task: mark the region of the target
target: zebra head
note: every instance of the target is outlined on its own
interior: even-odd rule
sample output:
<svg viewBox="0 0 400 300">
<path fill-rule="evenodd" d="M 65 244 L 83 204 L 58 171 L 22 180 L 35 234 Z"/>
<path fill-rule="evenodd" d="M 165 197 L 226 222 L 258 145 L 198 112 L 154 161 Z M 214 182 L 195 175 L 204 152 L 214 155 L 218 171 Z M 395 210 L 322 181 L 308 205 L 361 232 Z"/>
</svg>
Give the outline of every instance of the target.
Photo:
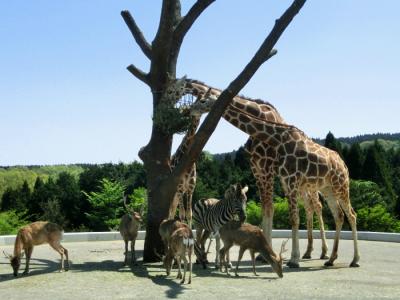
<svg viewBox="0 0 400 300">
<path fill-rule="evenodd" d="M 229 207 L 230 213 L 234 215 L 238 215 L 241 222 L 243 222 L 246 218 L 246 208 L 247 198 L 246 194 L 248 190 L 248 188 L 246 185 L 243 189 L 240 183 L 236 183 L 238 184 L 232 185 L 225 191 L 224 199 L 229 202 Z"/>
</svg>

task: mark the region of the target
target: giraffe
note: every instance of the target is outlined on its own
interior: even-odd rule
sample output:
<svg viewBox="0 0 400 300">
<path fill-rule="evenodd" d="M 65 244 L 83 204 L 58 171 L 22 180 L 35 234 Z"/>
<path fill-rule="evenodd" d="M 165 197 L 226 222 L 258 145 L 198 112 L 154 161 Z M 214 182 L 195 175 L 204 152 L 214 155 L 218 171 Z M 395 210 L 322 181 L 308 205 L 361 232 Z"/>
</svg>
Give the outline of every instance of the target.
<svg viewBox="0 0 400 300">
<path fill-rule="evenodd" d="M 273 209 L 274 209 L 272 201 L 273 197 L 273 181 L 276 174 L 280 175 L 278 171 L 279 163 L 277 150 L 270 147 L 266 144 L 262 145 L 266 148 L 262 150 L 256 147 L 252 147 L 254 140 L 251 136 L 246 143 L 244 149 L 250 156 L 250 167 L 255 178 L 259 189 L 260 197 L 264 206 L 264 215 L 268 216 L 267 220 L 263 219 L 264 223 L 263 224 L 264 231 L 269 233 L 268 238 L 271 244 L 271 237 L 273 213 Z M 315 212 L 319 222 L 322 251 L 321 252 L 320 259 L 327 259 L 328 246 L 327 245 L 322 214 L 322 205 L 319 199 L 319 193 L 315 191 L 303 189 L 299 194 L 304 201 L 304 207 L 306 212 L 307 228 L 307 236 L 308 240 L 307 249 L 302 258 L 305 259 L 311 258 L 311 254 L 313 250 L 313 216 Z M 281 181 L 282 184 L 282 177 L 280 177 Z"/>
<path fill-rule="evenodd" d="M 176 203 L 178 203 L 179 211 L 179 216 L 182 221 L 186 220 L 190 229 L 192 228 L 192 197 L 196 184 L 196 164 L 194 163 L 188 171 L 184 173 L 178 185 L 177 190 L 174 197 L 174 201 L 169 214 L 169 219 L 173 219 L 175 214 Z M 173 156 L 172 156 L 170 165 L 173 170 L 180 161 L 182 157 L 188 150 L 191 146 L 195 134 L 200 122 L 200 115 L 191 116 L 191 122 L 190 126 L 183 139 L 180 145 Z"/>
<path fill-rule="evenodd" d="M 338 244 L 342 225 L 344 220 L 343 211 L 346 215 L 351 226 L 354 246 L 354 256 L 350 266 L 358 267 L 359 256 L 355 213 L 351 206 L 349 196 L 349 177 L 347 167 L 337 153 L 315 143 L 300 130 L 294 126 L 286 124 L 273 106 L 260 100 L 252 100 L 247 98 L 235 96 L 223 115 L 226 120 L 251 136 L 246 145 L 247 152 L 252 153 L 251 166 L 256 178 L 263 204 L 263 228 L 270 243 L 271 238 L 273 210 L 272 199 L 272 174 L 279 175 L 285 193 L 289 200 L 289 209 L 292 228 L 292 252 L 288 267 L 299 267 L 299 242 L 298 237 L 299 217 L 297 203 L 298 195 L 307 194 L 309 203 L 314 203 L 319 191 L 324 195 L 335 219 L 336 229 L 334 244 L 330 258 L 324 265 L 332 266 L 337 257 Z M 209 111 L 221 92 L 197 81 L 187 80 L 186 91 L 190 91 L 194 94 L 206 93 L 202 100 L 192 107 L 193 113 L 196 114 L 199 107 L 204 111 L 206 106 Z"/>
</svg>

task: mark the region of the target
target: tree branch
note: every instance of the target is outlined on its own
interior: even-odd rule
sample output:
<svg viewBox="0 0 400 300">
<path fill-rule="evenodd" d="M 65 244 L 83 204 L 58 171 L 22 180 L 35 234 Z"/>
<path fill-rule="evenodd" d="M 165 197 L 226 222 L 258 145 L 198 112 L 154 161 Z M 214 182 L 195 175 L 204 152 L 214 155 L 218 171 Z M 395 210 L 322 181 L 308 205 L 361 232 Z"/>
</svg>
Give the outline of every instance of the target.
<svg viewBox="0 0 400 300">
<path fill-rule="evenodd" d="M 175 49 L 179 49 L 182 43 L 184 37 L 194 23 L 201 14 L 209 5 L 215 1 L 216 0 L 198 0 L 191 8 L 185 16 L 181 20 L 175 29 L 174 34 L 173 48 Z"/>
<path fill-rule="evenodd" d="M 279 52 L 275 49 L 272 49 L 268 56 L 265 58 L 264 62 L 265 62 L 278 53 Z"/>
<path fill-rule="evenodd" d="M 142 32 L 136 23 L 134 19 L 128 10 L 123 10 L 125 11 L 121 11 L 121 15 L 133 36 L 136 42 L 142 50 L 145 55 L 150 59 L 151 59 L 152 55 L 152 50 L 151 46 L 146 40 Z"/>
<path fill-rule="evenodd" d="M 306 0 L 295 0 L 279 19 L 277 19 L 273 28 L 260 47 L 254 56 L 242 71 L 229 85 L 221 94 L 204 121 L 194 138 L 192 146 L 185 156 L 182 157 L 181 163 L 177 165 L 172 174 L 172 179 L 174 183 L 178 183 L 183 173 L 197 160 L 209 138 L 214 131 L 220 119 L 226 108 L 230 103 L 235 95 L 245 86 L 262 64 L 276 53 L 273 49 L 274 46 L 284 31 L 303 6 Z"/>
<path fill-rule="evenodd" d="M 127 67 L 127 70 L 130 72 L 137 78 L 148 85 L 149 85 L 150 80 L 149 79 L 149 75 L 132 64 Z"/>
</svg>

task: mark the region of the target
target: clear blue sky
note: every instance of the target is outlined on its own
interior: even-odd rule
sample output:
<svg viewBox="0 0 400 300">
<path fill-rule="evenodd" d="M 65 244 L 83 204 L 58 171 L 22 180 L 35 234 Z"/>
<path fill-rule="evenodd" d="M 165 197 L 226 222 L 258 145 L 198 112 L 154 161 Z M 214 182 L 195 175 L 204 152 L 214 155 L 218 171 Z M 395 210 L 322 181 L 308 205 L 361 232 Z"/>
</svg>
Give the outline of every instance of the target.
<svg viewBox="0 0 400 300">
<path fill-rule="evenodd" d="M 0 2 L 0 165 L 123 162 L 138 160 L 137 151 L 149 141 L 151 125 L 151 95 L 147 87 L 131 75 L 125 68 L 132 62 L 147 71 L 149 66 L 147 59 L 136 45 L 120 15 L 121 10 L 129 8 L 148 40 L 152 41 L 158 22 L 161 1 L 66 0 L 62 1 L 39 0 L 35 1 L 14 0 Z M 311 137 L 323 137 L 331 130 L 336 137 L 381 132 L 399 132 L 400 92 L 400 1 L 352 0 L 309 0 L 277 44 L 278 54 L 262 67 L 242 92 L 246 96 L 268 100 L 276 106 L 286 120 L 302 129 Z M 216 0 L 199 19 L 185 39 L 178 66 L 178 75 L 196 78 L 216 87 L 224 88 L 238 73 L 252 56 L 272 27 L 275 20 L 291 2 L 280 0 L 262 1 Z M 221 121 L 205 149 L 213 153 L 232 151 L 244 143 L 247 137 L 225 121 Z M 184 11 L 195 1 L 182 0 Z"/>
</svg>

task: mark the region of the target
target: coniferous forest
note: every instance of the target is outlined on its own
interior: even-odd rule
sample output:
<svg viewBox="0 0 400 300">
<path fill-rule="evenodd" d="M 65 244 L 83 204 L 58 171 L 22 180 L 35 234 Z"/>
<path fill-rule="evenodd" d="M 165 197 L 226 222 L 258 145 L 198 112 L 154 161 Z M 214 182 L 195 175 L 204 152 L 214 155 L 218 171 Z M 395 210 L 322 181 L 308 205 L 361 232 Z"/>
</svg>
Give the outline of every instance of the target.
<svg viewBox="0 0 400 300">
<path fill-rule="evenodd" d="M 117 229 L 119 219 L 125 212 L 122 195 L 128 195 L 129 203 L 134 209 L 146 211 L 146 180 L 145 171 L 142 164 L 136 161 L 132 163 L 106 164 L 86 164 L 72 165 L 0 167 L 0 234 L 13 234 L 21 225 L 38 220 L 48 220 L 61 224 L 66 231 L 104 231 Z M 338 152 L 347 164 L 351 179 L 350 191 L 352 204 L 357 213 L 358 230 L 370 231 L 400 232 L 400 134 L 379 134 L 337 139 L 329 132 L 325 139 L 316 141 Z M 240 182 L 249 186 L 247 212 L 247 221 L 258 226 L 261 221 L 261 210 L 257 187 L 249 166 L 249 159 L 241 146 L 236 152 L 213 155 L 204 151 L 197 165 L 197 184 L 193 197 L 194 203 L 202 198 L 216 197 L 220 198 L 229 184 Z M 290 228 L 288 214 L 288 205 L 277 178 L 274 193 L 275 214 L 274 219 L 274 228 L 279 229 Z M 333 218 L 324 202 L 324 219 L 328 230 L 334 228 Z M 300 200 L 301 228 L 305 228 L 305 214 Z"/>
</svg>

